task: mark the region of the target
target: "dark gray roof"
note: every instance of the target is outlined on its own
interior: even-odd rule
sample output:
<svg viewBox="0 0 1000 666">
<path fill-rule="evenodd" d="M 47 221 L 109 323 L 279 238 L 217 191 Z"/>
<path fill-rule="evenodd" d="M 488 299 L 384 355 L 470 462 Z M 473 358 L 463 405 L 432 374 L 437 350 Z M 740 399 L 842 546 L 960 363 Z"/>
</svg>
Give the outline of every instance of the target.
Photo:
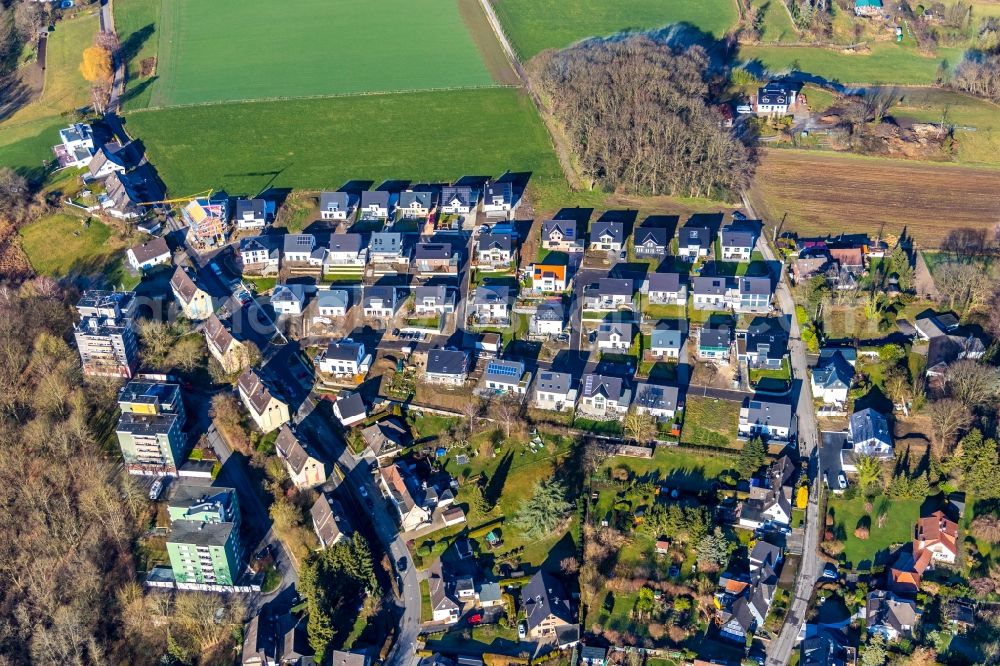
<svg viewBox="0 0 1000 666">
<path fill-rule="evenodd" d="M 317 499 L 310 511 L 315 530 L 325 544 L 332 543 L 339 534 L 349 535 L 354 531 L 348 520 L 340 503 L 328 492 L 323 492 Z"/>
<path fill-rule="evenodd" d="M 250 214 L 254 218 L 264 219 L 266 212 L 266 202 L 262 199 L 238 199 L 236 202 L 236 216 L 237 220 L 242 219 L 246 214 Z"/>
<path fill-rule="evenodd" d="M 852 442 L 857 443 L 863 442 L 873 439 L 891 445 L 891 438 L 888 427 L 888 422 L 885 416 L 869 407 L 853 413 L 850 418 L 849 426 Z"/>
<path fill-rule="evenodd" d="M 670 348 L 680 348 L 686 329 L 686 321 L 682 320 L 665 320 L 659 322 L 651 334 L 651 349 Z"/>
<path fill-rule="evenodd" d="M 441 201 L 442 205 L 450 205 L 455 200 L 460 201 L 462 205 L 470 207 L 476 203 L 476 194 L 470 186 L 444 186 L 441 192 Z"/>
<path fill-rule="evenodd" d="M 130 248 L 139 265 L 165 254 L 169 255 L 170 251 L 165 239 L 157 237 L 146 242 Z"/>
<path fill-rule="evenodd" d="M 739 279 L 739 290 L 740 294 L 766 295 L 770 296 L 772 292 L 770 277 L 743 277 Z"/>
<path fill-rule="evenodd" d="M 758 317 L 753 320 L 748 327 L 746 335 L 746 347 L 748 352 L 759 353 L 766 347 L 767 358 L 778 359 L 782 358 L 787 354 L 790 324 L 790 317 L 786 316 L 778 317 Z"/>
<path fill-rule="evenodd" d="M 310 234 L 288 234 L 283 237 L 283 248 L 285 253 L 294 252 L 311 252 L 315 244 L 315 237 Z"/>
<path fill-rule="evenodd" d="M 510 287 L 499 285 L 480 285 L 475 291 L 474 300 L 475 304 L 492 304 L 501 303 L 510 304 Z"/>
<path fill-rule="evenodd" d="M 513 189 L 510 181 L 497 182 L 495 181 L 486 186 L 485 197 L 491 200 L 495 197 L 502 197 L 505 203 L 511 203 L 513 196 Z"/>
<path fill-rule="evenodd" d="M 598 240 L 601 236 L 608 235 L 612 240 L 612 242 L 620 243 L 624 243 L 624 225 L 620 222 L 599 220 L 593 223 L 590 234 L 590 238 L 592 243 Z"/>
<path fill-rule="evenodd" d="M 699 330 L 699 346 L 704 347 L 719 347 L 728 346 L 731 342 L 731 331 L 729 327 L 725 326 L 721 326 L 717 328 L 712 328 L 705 326 Z"/>
<path fill-rule="evenodd" d="M 775 401 L 745 398 L 744 405 L 748 410 L 747 422 L 752 425 L 764 425 L 772 427 L 791 428 L 793 411 L 791 404 Z"/>
<path fill-rule="evenodd" d="M 510 252 L 513 246 L 513 238 L 511 234 L 503 233 L 490 233 L 480 235 L 477 248 L 481 251 L 490 251 L 494 249 L 499 249 L 503 251 Z"/>
<path fill-rule="evenodd" d="M 322 192 L 320 196 L 320 211 L 333 210 L 347 211 L 350 202 L 350 198 L 347 192 L 338 192 Z"/>
<path fill-rule="evenodd" d="M 640 383 L 636 389 L 636 404 L 649 409 L 657 409 L 672 410 L 676 409 L 679 393 L 678 387 L 648 383 Z"/>
<path fill-rule="evenodd" d="M 395 297 L 395 287 L 389 286 L 380 286 L 379 285 L 364 288 L 363 304 L 364 308 L 370 306 L 373 299 L 379 299 L 385 304 L 393 305 Z"/>
<path fill-rule="evenodd" d="M 681 286 L 681 277 L 679 273 L 671 272 L 659 272 L 648 275 L 648 292 L 668 292 L 673 293 L 679 291 Z"/>
<path fill-rule="evenodd" d="M 665 247 L 668 243 L 667 234 L 667 229 L 660 227 L 640 227 L 635 231 L 634 238 L 634 246 L 639 247 L 648 243 L 652 245 Z"/>
<path fill-rule="evenodd" d="M 820 363 L 813 371 L 813 383 L 824 388 L 850 388 L 855 370 L 839 353 L 825 357 L 821 357 Z"/>
<path fill-rule="evenodd" d="M 364 241 L 363 235 L 355 233 L 344 233 L 342 234 L 332 234 L 330 237 L 329 248 L 331 252 L 340 252 L 356 254 L 362 249 Z"/>
<path fill-rule="evenodd" d="M 275 236 L 254 236 L 252 237 L 244 238 L 240 240 L 240 252 L 261 251 L 271 252 L 277 249 L 278 244 Z"/>
<path fill-rule="evenodd" d="M 718 295 L 721 296 L 725 294 L 727 285 L 727 278 L 723 277 L 705 276 L 699 276 L 692 279 L 692 290 L 694 294 Z"/>
<path fill-rule="evenodd" d="M 503 359 L 495 359 L 490 361 L 484 374 L 484 378 L 507 384 L 518 384 L 524 373 L 525 367 L 523 362 Z"/>
<path fill-rule="evenodd" d="M 355 392 L 346 392 L 338 395 L 336 404 L 342 418 L 346 419 L 367 414 L 367 410 L 364 401 L 359 393 Z"/>
<path fill-rule="evenodd" d="M 536 309 L 535 318 L 540 320 L 557 321 L 562 321 L 564 311 L 562 303 L 550 301 L 539 304 Z"/>
<path fill-rule="evenodd" d="M 231 522 L 211 523 L 189 520 L 176 520 L 171 523 L 170 533 L 167 539 L 168 543 L 188 544 L 198 546 L 224 546 L 230 537 L 235 525 Z"/>
<path fill-rule="evenodd" d="M 572 376 L 566 373 L 547 371 L 539 371 L 537 377 L 536 390 L 553 393 L 564 394 L 568 392 L 572 383 Z"/>
<path fill-rule="evenodd" d="M 351 341 L 342 340 L 344 341 L 329 342 L 324 357 L 336 360 L 355 360 L 364 348 L 363 344 Z"/>
<path fill-rule="evenodd" d="M 378 232 L 371 235 L 369 243 L 369 250 L 374 253 L 398 254 L 402 246 L 403 241 L 401 233 L 393 232 Z"/>
<path fill-rule="evenodd" d="M 552 575 L 543 571 L 538 571 L 521 590 L 521 606 L 525 611 L 528 630 L 532 630 L 549 617 L 554 616 L 568 623 L 573 623 L 574 619 L 572 613 L 569 598 L 561 582 Z"/>
<path fill-rule="evenodd" d="M 598 281 L 598 292 L 602 295 L 624 295 L 631 298 L 634 292 L 634 283 L 632 279 L 624 278 L 600 278 Z"/>
<path fill-rule="evenodd" d="M 447 285 L 438 285 L 436 286 L 423 286 L 415 288 L 415 299 L 418 303 L 422 303 L 429 298 L 433 298 L 435 305 L 443 305 L 447 300 Z"/>
<path fill-rule="evenodd" d="M 374 204 L 378 205 L 380 207 L 387 209 L 390 197 L 390 192 L 378 190 L 379 191 L 363 191 L 361 194 L 361 207 L 366 208 Z"/>
<path fill-rule="evenodd" d="M 738 224 L 734 223 L 723 228 L 721 232 L 721 245 L 724 247 L 748 247 L 753 248 L 756 240 L 757 234 L 755 229 L 745 223 Z"/>
<path fill-rule="evenodd" d="M 559 231 L 565 240 L 574 240 L 577 238 L 576 231 L 576 222 L 573 220 L 544 220 L 542 227 L 542 238 L 547 241 L 553 231 Z"/>
<path fill-rule="evenodd" d="M 712 245 L 712 232 L 708 227 L 695 225 L 686 225 L 680 230 L 679 239 L 680 247 L 697 246 L 707 249 Z"/>
<path fill-rule="evenodd" d="M 426 371 L 433 374 L 462 375 L 466 373 L 468 368 L 468 358 L 465 352 L 454 350 L 433 349 L 429 351 L 427 360 Z"/>
<path fill-rule="evenodd" d="M 417 243 L 415 250 L 415 259 L 419 260 L 424 259 L 446 260 L 451 258 L 453 254 L 451 243 L 441 242 L 425 242 L 423 243 Z"/>
<path fill-rule="evenodd" d="M 429 209 L 432 203 L 433 193 L 428 190 L 418 190 L 416 191 L 404 191 L 400 193 L 399 206 L 402 208 L 410 208 L 412 204 L 416 203 L 419 207 Z"/>
<path fill-rule="evenodd" d="M 600 394 L 604 394 L 608 399 L 616 402 L 623 396 L 624 390 L 624 383 L 621 378 L 601 375 L 593 373 L 583 376 L 581 391 L 583 397 L 591 397 Z"/>
<path fill-rule="evenodd" d="M 760 566 L 766 565 L 774 568 L 782 556 L 782 549 L 778 546 L 772 544 L 762 540 L 758 540 L 751 551 L 749 557 L 751 563 Z"/>
</svg>

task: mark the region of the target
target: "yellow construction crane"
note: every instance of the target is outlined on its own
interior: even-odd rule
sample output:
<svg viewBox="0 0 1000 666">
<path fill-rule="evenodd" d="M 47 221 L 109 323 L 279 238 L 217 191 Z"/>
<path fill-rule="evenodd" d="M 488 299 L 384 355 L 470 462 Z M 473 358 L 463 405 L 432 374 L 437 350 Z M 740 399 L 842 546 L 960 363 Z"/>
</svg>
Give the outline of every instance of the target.
<svg viewBox="0 0 1000 666">
<path fill-rule="evenodd" d="M 144 202 L 140 202 L 139 205 L 154 206 L 152 205 L 170 204 L 188 202 L 201 197 L 209 198 L 214 193 L 214 189 L 209 189 L 189 196 L 156 201 Z"/>
</svg>

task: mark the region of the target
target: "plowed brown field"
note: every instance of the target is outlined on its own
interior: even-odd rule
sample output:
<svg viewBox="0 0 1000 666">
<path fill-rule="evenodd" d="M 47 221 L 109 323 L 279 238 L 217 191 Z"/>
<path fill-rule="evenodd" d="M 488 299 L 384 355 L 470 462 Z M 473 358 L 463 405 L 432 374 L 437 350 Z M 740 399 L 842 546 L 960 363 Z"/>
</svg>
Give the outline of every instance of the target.
<svg viewBox="0 0 1000 666">
<path fill-rule="evenodd" d="M 948 230 L 961 227 L 994 229 L 1000 222 L 1000 170 L 936 165 L 896 160 L 872 159 L 823 153 L 765 149 L 750 194 L 756 213 L 764 217 L 768 226 L 781 225 L 781 232 L 791 231 L 807 235 L 847 232 L 877 233 L 884 222 L 884 235 L 897 235 L 905 228 L 922 248 L 938 248 Z"/>
</svg>

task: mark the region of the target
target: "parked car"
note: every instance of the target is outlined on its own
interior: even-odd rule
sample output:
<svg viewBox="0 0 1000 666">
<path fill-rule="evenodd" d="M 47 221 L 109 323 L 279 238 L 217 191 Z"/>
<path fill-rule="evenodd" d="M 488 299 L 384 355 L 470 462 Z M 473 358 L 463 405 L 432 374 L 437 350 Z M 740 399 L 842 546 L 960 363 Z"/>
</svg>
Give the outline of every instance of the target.
<svg viewBox="0 0 1000 666">
<path fill-rule="evenodd" d="M 397 568 L 401 571 L 405 571 L 407 567 L 407 559 L 405 556 L 400 558 L 397 562 Z"/>
<path fill-rule="evenodd" d="M 836 565 L 831 563 L 827 563 L 824 568 L 821 574 L 821 578 L 832 580 L 839 580 L 839 574 Z"/>
<path fill-rule="evenodd" d="M 518 623 L 518 636 L 520 640 L 524 640 L 527 636 L 527 632 L 526 623 L 522 621 Z"/>
<path fill-rule="evenodd" d="M 838 487 L 842 490 L 847 488 L 847 480 L 845 475 L 842 471 L 838 475 Z"/>
<path fill-rule="evenodd" d="M 468 623 L 471 625 L 477 625 L 482 623 L 483 619 L 482 615 L 478 613 L 471 615 L 468 619 Z"/>
<path fill-rule="evenodd" d="M 163 482 L 161 479 L 157 479 L 152 485 L 149 492 L 149 500 L 156 500 L 158 499 L 163 488 Z"/>
</svg>

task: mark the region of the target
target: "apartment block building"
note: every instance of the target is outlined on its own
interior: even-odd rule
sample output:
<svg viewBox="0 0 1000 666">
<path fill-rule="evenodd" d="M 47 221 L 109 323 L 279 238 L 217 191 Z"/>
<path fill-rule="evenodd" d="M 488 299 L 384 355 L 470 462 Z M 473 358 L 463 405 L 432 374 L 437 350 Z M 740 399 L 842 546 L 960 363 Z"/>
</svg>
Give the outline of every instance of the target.
<svg viewBox="0 0 1000 666">
<path fill-rule="evenodd" d="M 185 422 L 185 414 L 179 384 L 135 380 L 128 383 L 119 394 L 119 406 L 122 413 L 117 426 L 116 431 L 125 463 L 130 473 L 143 474 L 175 474 L 186 458 L 188 450 L 188 441 L 183 429 Z"/>
<path fill-rule="evenodd" d="M 77 305 L 80 320 L 74 328 L 74 336 L 83 367 L 84 374 L 92 376 L 106 376 L 131 378 L 138 367 L 138 341 L 134 323 L 136 300 L 134 292 L 119 292 L 88 290 L 83 293 Z"/>
<path fill-rule="evenodd" d="M 179 484 L 167 506 L 171 524 L 166 546 L 177 585 L 231 586 L 238 580 L 244 557 L 240 534 L 241 517 L 237 495 L 234 489 L 193 484 Z"/>
</svg>

